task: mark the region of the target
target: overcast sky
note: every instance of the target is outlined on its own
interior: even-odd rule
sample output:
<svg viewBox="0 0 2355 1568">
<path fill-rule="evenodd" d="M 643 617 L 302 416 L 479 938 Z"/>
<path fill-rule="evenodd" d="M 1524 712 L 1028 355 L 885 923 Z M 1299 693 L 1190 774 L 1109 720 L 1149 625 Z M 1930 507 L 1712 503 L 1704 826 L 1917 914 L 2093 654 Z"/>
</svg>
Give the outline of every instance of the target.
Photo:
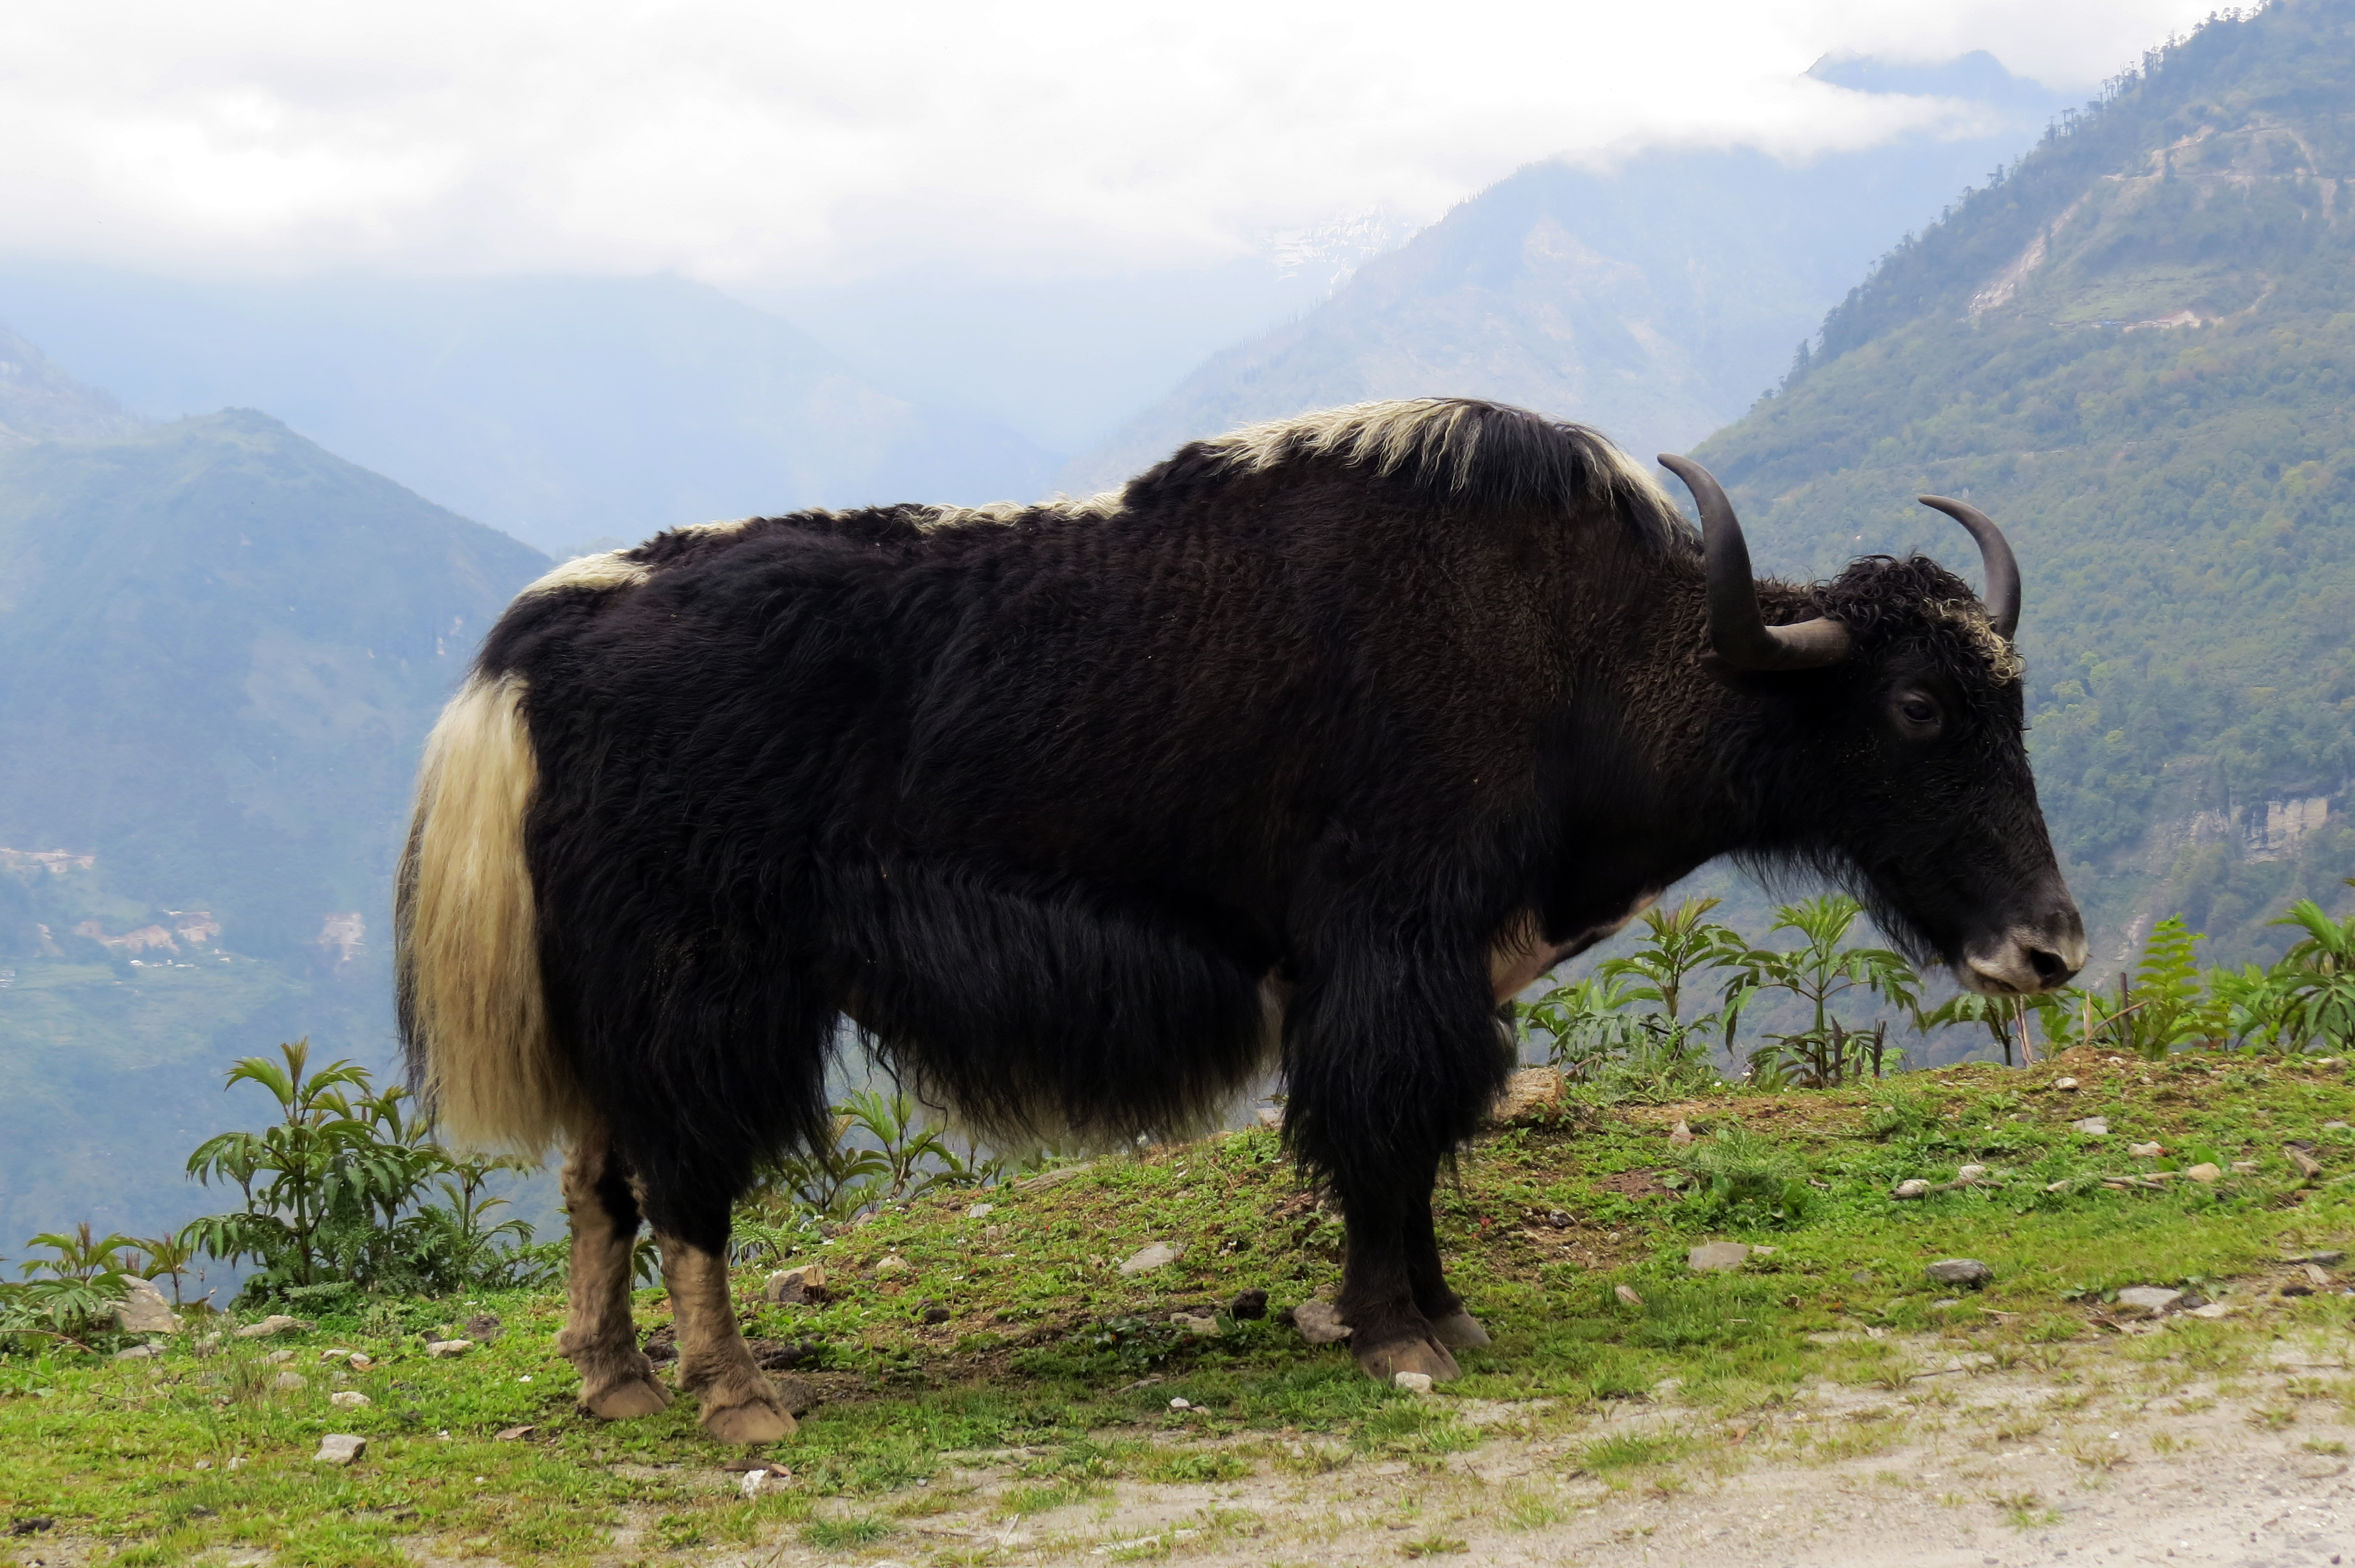
<svg viewBox="0 0 2355 1568">
<path fill-rule="evenodd" d="M 1668 141 L 1749 142 L 1787 157 L 1873 141 L 1911 126 L 1965 129 L 1957 104 L 1870 98 L 1801 79 L 1817 57 L 1837 48 L 1925 60 L 1985 48 L 2020 75 L 2087 88 L 2212 7 L 2212 0 L 1647 0 L 1634 5 L 1203 0 L 1198 4 L 519 4 L 510 0 L 407 0 L 401 5 L 16 1 L 0 9 L 0 252 L 109 261 L 150 271 L 242 275 L 343 268 L 435 272 L 676 270 L 725 285 L 787 285 L 952 268 L 1007 279 L 1199 265 L 1266 248 L 1273 235 L 1376 209 L 1414 225 L 1529 161 Z"/>
</svg>

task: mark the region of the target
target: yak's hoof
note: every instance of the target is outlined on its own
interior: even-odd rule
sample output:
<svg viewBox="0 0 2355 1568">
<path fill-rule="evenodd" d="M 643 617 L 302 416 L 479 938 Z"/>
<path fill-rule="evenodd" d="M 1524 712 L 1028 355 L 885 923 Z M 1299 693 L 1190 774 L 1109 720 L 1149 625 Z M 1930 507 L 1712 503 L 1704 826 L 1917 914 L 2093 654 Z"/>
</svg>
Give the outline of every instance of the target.
<svg viewBox="0 0 2355 1568">
<path fill-rule="evenodd" d="M 772 1443 L 794 1434 L 798 1426 L 793 1416 L 769 1397 L 759 1397 L 718 1408 L 705 1407 L 699 1423 L 709 1438 L 723 1445 L 750 1446 Z"/>
<path fill-rule="evenodd" d="M 1485 1347 L 1492 1342 L 1490 1336 L 1479 1321 L 1466 1311 L 1460 1308 L 1452 1314 L 1433 1321 L 1434 1335 L 1440 1344 L 1450 1349 Z"/>
<path fill-rule="evenodd" d="M 583 1393 L 580 1404 L 591 1414 L 604 1420 L 630 1419 L 657 1414 L 671 1404 L 671 1395 L 649 1377 L 636 1376 L 615 1382 L 591 1394 Z"/>
<path fill-rule="evenodd" d="M 1446 1349 L 1429 1339 L 1401 1340 L 1359 1351 L 1357 1359 L 1362 1372 L 1380 1382 L 1390 1383 L 1398 1372 L 1418 1372 L 1428 1376 L 1435 1383 L 1454 1380 L 1461 1376 L 1461 1369 Z"/>
</svg>

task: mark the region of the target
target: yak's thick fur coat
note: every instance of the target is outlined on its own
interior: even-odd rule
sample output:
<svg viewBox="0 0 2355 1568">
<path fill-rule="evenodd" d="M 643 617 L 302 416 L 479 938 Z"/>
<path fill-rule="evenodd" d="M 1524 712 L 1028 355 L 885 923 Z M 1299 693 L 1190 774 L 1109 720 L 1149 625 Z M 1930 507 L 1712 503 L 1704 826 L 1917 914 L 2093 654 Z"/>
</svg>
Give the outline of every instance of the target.
<svg viewBox="0 0 2355 1568">
<path fill-rule="evenodd" d="M 829 1137 L 822 1085 L 845 1013 L 927 1098 L 1000 1137 L 1123 1138 L 1189 1127 L 1281 1054 L 1290 1139 L 1348 1207 L 1352 1265 L 1343 1303 L 1366 1351 L 1427 1334 L 1456 1304 L 1439 1277 L 1427 1203 L 1437 1164 L 1480 1124 L 1511 1065 L 1497 1022 L 1491 951 L 1520 943 L 1572 951 L 1710 855 L 1802 858 L 1852 874 L 1901 933 L 1946 955 L 2006 883 L 2051 865 L 2019 741 L 2018 672 L 1965 584 L 1925 561 L 1865 561 L 1821 589 L 1761 585 L 1770 621 L 1833 610 L 1853 620 L 1859 651 L 1843 669 L 1749 684 L 1707 679 L 1699 541 L 1657 485 L 1593 431 L 1476 402 L 1438 400 L 1340 410 L 1193 444 L 1113 495 L 1024 508 L 891 507 L 687 528 L 553 572 L 506 613 L 431 745 L 400 896 L 400 990 L 411 1068 L 455 1131 L 479 1140 L 597 1139 L 659 1232 L 724 1251 L 730 1204 L 782 1149 Z M 1955 689 L 1957 739 L 1940 754 L 1874 759 L 1871 708 L 1895 659 Z"/>
</svg>

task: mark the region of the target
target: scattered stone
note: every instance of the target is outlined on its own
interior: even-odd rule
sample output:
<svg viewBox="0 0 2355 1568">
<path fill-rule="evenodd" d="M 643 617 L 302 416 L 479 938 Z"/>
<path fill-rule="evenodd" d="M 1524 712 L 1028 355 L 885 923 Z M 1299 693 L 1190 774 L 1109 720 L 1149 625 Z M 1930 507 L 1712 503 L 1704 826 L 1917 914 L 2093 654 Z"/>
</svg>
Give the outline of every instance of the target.
<svg viewBox="0 0 2355 1568">
<path fill-rule="evenodd" d="M 12 1537 L 22 1537 L 48 1531 L 54 1527 L 55 1521 L 54 1517 L 43 1516 L 28 1516 L 10 1521 L 5 1533 Z"/>
<path fill-rule="evenodd" d="M 2072 1181 L 2066 1178 L 2047 1184 L 2043 1190 L 2048 1193 L 2053 1193 L 2062 1192 L 2067 1189 L 2072 1185 Z"/>
<path fill-rule="evenodd" d="M 950 1308 L 935 1301 L 926 1299 L 919 1303 L 918 1310 L 922 1321 L 928 1325 L 938 1325 L 949 1321 L 952 1316 Z"/>
<path fill-rule="evenodd" d="M 2311 1154 L 2292 1145 L 2285 1145 L 2284 1153 L 2299 1171 L 2302 1181 L 2310 1181 L 2320 1174 L 2323 1166 Z"/>
<path fill-rule="evenodd" d="M 1124 1277 L 1131 1277 L 1163 1267 L 1175 1261 L 1182 1255 L 1183 1248 L 1156 1242 L 1141 1248 L 1118 1266 L 1118 1272 Z"/>
<path fill-rule="evenodd" d="M 1900 1200 L 1916 1200 L 1927 1195 L 1931 1189 L 1931 1183 L 1923 1179 L 1908 1179 L 1898 1183 L 1892 1190 L 1891 1196 Z"/>
<path fill-rule="evenodd" d="M 1393 1385 L 1412 1394 L 1428 1395 L 1433 1392 L 1433 1381 L 1431 1374 L 1409 1371 L 1403 1371 L 1393 1373 Z"/>
<path fill-rule="evenodd" d="M 272 1381 L 272 1389 L 283 1393 L 296 1393 L 307 1388 L 307 1381 L 302 1374 L 291 1372 L 282 1372 Z"/>
<path fill-rule="evenodd" d="M 2309 1263 L 2329 1266 L 2337 1266 L 2344 1261 L 2346 1254 L 2341 1250 L 2314 1252 L 2285 1259 L 2288 1263 L 2306 1264 Z"/>
<path fill-rule="evenodd" d="M 2343 1120 L 2331 1120 L 2321 1124 L 2321 1130 L 2350 1130 L 2350 1124 Z"/>
<path fill-rule="evenodd" d="M 2203 1162 L 2190 1167 L 2181 1173 L 2186 1179 L 2203 1183 L 2211 1183 L 2221 1179 L 2223 1173 L 2214 1163 Z"/>
<path fill-rule="evenodd" d="M 1342 1321 L 1336 1308 L 1331 1303 L 1311 1300 L 1293 1309 L 1292 1323 L 1310 1344 L 1320 1346 L 1337 1342 L 1349 1337 L 1352 1331 L 1351 1327 Z"/>
<path fill-rule="evenodd" d="M 331 1348 L 323 1350 L 319 1353 L 318 1359 L 321 1363 L 350 1360 L 357 1353 L 346 1349 Z"/>
<path fill-rule="evenodd" d="M 770 1275 L 764 1285 L 763 1296 L 769 1303 L 781 1305 L 796 1305 L 824 1302 L 827 1298 L 826 1266 L 821 1263 L 812 1263 Z"/>
<path fill-rule="evenodd" d="M 124 1277 L 125 1300 L 112 1308 L 119 1330 L 126 1333 L 174 1333 L 180 1330 L 181 1322 L 160 1290 L 149 1280 L 135 1277 Z"/>
<path fill-rule="evenodd" d="M 292 1350 L 282 1348 L 269 1352 L 261 1358 L 264 1362 L 270 1364 L 285 1364 L 293 1360 L 294 1353 Z"/>
<path fill-rule="evenodd" d="M 364 1393 L 356 1391 L 345 1390 L 329 1394 L 329 1402 L 331 1405 L 341 1408 L 361 1408 L 371 1404 L 372 1401 Z"/>
<path fill-rule="evenodd" d="M 2255 1174 L 2259 1169 L 2259 1163 L 2254 1160 L 2238 1160 L 2232 1162 L 2231 1170 L 2233 1174 L 2240 1175 Z"/>
<path fill-rule="evenodd" d="M 749 1499 L 758 1498 L 770 1479 L 770 1472 L 765 1468 L 745 1472 L 740 1480 L 739 1489 L 742 1496 Z"/>
<path fill-rule="evenodd" d="M 2103 1117 L 2093 1117 L 2076 1120 L 2071 1124 L 2073 1130 L 2089 1137 L 2106 1137 L 2110 1133 L 2106 1118 Z"/>
<path fill-rule="evenodd" d="M 1182 1312 L 1171 1314 L 1169 1320 L 1172 1326 L 1189 1337 L 1201 1338 L 1215 1337 L 1221 1333 L 1216 1316 Z"/>
<path fill-rule="evenodd" d="M 2138 1310 L 2151 1317 L 2158 1317 L 2179 1306 L 2184 1298 L 2183 1291 L 2155 1287 L 2133 1287 L 2121 1289 L 2117 1294 L 2117 1303 L 2120 1307 Z"/>
<path fill-rule="evenodd" d="M 1956 1181 L 1961 1183 L 1970 1183 L 1978 1181 L 1987 1175 L 1988 1168 L 1983 1164 L 1974 1164 L 1962 1165 L 1957 1171 Z"/>
<path fill-rule="evenodd" d="M 871 1272 L 876 1278 L 885 1278 L 914 1272 L 911 1267 L 904 1259 L 893 1255 L 887 1255 L 875 1266 Z"/>
<path fill-rule="evenodd" d="M 2308 1282 L 2317 1287 L 2328 1287 L 2331 1282 L 2330 1276 L 2318 1265 L 2309 1262 L 2301 1266 Z"/>
<path fill-rule="evenodd" d="M 158 1348 L 152 1345 L 143 1344 L 126 1349 L 116 1353 L 113 1359 L 119 1361 L 146 1359 L 159 1356 L 163 1353 Z"/>
<path fill-rule="evenodd" d="M 763 1458 L 741 1458 L 728 1462 L 720 1467 L 726 1473 L 765 1473 L 777 1480 L 788 1480 L 793 1476 L 790 1468 L 780 1462 Z M 532 1428 L 520 1428 L 527 1433 Z"/>
<path fill-rule="evenodd" d="M 362 1352 L 354 1351 L 348 1358 L 347 1364 L 353 1371 L 361 1372 L 368 1371 L 376 1364 L 374 1359 Z"/>
<path fill-rule="evenodd" d="M 425 1348 L 430 1358 L 443 1359 L 460 1356 L 474 1348 L 473 1341 L 464 1339 L 431 1341 Z"/>
<path fill-rule="evenodd" d="M 1955 1307 L 1961 1303 L 1958 1298 L 1946 1298 L 1934 1300 L 1932 1304 L 1934 1309 L 1942 1309 Z"/>
<path fill-rule="evenodd" d="M 2186 1315 L 2192 1317 L 2210 1319 L 2223 1318 L 2237 1310 L 2233 1305 L 2222 1302 L 2211 1302 L 2194 1308 L 2189 1308 Z"/>
<path fill-rule="evenodd" d="M 464 1337 L 475 1343 L 485 1344 L 496 1342 L 504 1329 L 501 1320 L 496 1314 L 481 1313 L 468 1318 L 464 1324 Z"/>
<path fill-rule="evenodd" d="M 2063 1076 L 2055 1080 L 2052 1086 L 2055 1089 L 2062 1091 L 2076 1091 L 2079 1087 L 2078 1080 L 2072 1076 Z"/>
<path fill-rule="evenodd" d="M 1627 1306 L 1639 1307 L 1644 1305 L 1644 1298 L 1630 1287 L 1623 1284 L 1614 1287 L 1614 1296 L 1619 1301 Z"/>
<path fill-rule="evenodd" d="M 1190 1402 L 1180 1396 L 1171 1398 L 1168 1402 L 1168 1408 L 1173 1410 L 1181 1411 L 1192 1408 Z"/>
<path fill-rule="evenodd" d="M 530 1436 L 536 1430 L 536 1426 L 531 1425 L 524 1425 L 503 1429 L 496 1434 L 495 1440 L 505 1442 L 521 1441 Z"/>
<path fill-rule="evenodd" d="M 1934 1283 L 1975 1288 L 1983 1287 L 1994 1278 L 1994 1270 L 1983 1261 L 1970 1258 L 1949 1258 L 1927 1265 L 1924 1271 L 1928 1278 Z"/>
<path fill-rule="evenodd" d="M 2128 1151 L 2131 1156 L 2138 1158 L 2156 1158 L 2163 1156 L 2166 1151 L 2161 1144 L 2155 1141 L 2130 1144 Z"/>
<path fill-rule="evenodd" d="M 1511 1075 L 1503 1093 L 1493 1108 L 1492 1118 L 1501 1125 L 1535 1118 L 1559 1105 L 1562 1097 L 1562 1078 L 1559 1070 L 1549 1067 L 1518 1070 Z"/>
<path fill-rule="evenodd" d="M 995 1212 L 995 1205 L 987 1202 L 975 1202 L 968 1207 L 964 1216 L 971 1219 L 984 1218 Z"/>
<path fill-rule="evenodd" d="M 1078 1177 L 1092 1168 L 1092 1161 L 1080 1164 L 1058 1168 L 1026 1179 L 1015 1184 L 1018 1190 L 1026 1191 L 1044 1190 Z"/>
<path fill-rule="evenodd" d="M 1679 1118 L 1674 1125 L 1668 1136 L 1668 1140 L 1674 1145 L 1680 1147 L 1689 1146 L 1695 1139 L 1695 1136 L 1686 1120 Z"/>
<path fill-rule="evenodd" d="M 306 1330 L 310 1325 L 292 1317 L 279 1314 L 271 1314 L 259 1322 L 236 1330 L 236 1337 L 248 1339 L 270 1337 L 283 1332 Z"/>
<path fill-rule="evenodd" d="M 1689 1267 L 1697 1272 L 1731 1272 L 1739 1270 L 1753 1250 L 1742 1243 L 1717 1242 L 1693 1247 L 1689 1250 Z"/>
<path fill-rule="evenodd" d="M 1564 1211 L 1556 1210 L 1548 1212 L 1545 1222 L 1550 1228 L 1561 1229 L 1571 1228 L 1575 1223 L 1572 1216 Z"/>
<path fill-rule="evenodd" d="M 314 1461 L 340 1466 L 349 1466 L 364 1456 L 368 1441 L 360 1436 L 332 1434 L 323 1436 Z"/>
<path fill-rule="evenodd" d="M 1231 1301 L 1228 1308 L 1229 1315 L 1238 1321 L 1264 1319 L 1268 1314 L 1268 1294 L 1264 1289 L 1254 1287 L 1239 1292 Z"/>
</svg>

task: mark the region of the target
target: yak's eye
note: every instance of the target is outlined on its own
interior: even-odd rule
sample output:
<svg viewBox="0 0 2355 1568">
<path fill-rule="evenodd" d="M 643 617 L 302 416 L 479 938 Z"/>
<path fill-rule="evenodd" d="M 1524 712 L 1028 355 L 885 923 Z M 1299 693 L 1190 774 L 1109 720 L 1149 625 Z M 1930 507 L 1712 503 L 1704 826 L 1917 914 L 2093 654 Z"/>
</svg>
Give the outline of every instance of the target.
<svg viewBox="0 0 2355 1568">
<path fill-rule="evenodd" d="M 1903 715 L 1911 722 L 1921 725 L 1928 725 L 1936 722 L 1937 713 L 1935 706 L 1925 699 L 1914 698 L 1907 701 L 1902 707 Z"/>
<path fill-rule="evenodd" d="M 1935 735 L 1940 728 L 1942 716 L 1939 705 L 1933 698 L 1919 691 L 1909 691 L 1900 694 L 1893 705 L 1894 712 L 1900 729 L 1913 737 L 1926 738 Z"/>
</svg>

